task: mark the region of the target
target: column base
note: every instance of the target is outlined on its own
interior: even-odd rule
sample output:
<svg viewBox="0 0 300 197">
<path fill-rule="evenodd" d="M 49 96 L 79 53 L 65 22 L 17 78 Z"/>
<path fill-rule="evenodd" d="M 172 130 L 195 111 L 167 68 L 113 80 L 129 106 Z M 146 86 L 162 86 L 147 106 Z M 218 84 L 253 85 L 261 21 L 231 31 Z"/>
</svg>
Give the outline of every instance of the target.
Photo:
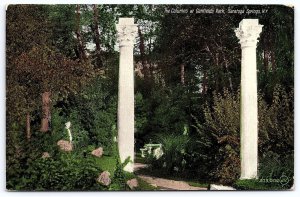
<svg viewBox="0 0 300 197">
<path fill-rule="evenodd" d="M 127 172 L 132 172 L 130 173 L 134 172 L 134 163 L 130 161 L 128 164 L 127 162 L 127 164 L 124 168 L 123 170 Z"/>
<path fill-rule="evenodd" d="M 242 176 L 238 179 L 243 180 L 256 179 L 258 179 L 258 176 Z"/>
</svg>

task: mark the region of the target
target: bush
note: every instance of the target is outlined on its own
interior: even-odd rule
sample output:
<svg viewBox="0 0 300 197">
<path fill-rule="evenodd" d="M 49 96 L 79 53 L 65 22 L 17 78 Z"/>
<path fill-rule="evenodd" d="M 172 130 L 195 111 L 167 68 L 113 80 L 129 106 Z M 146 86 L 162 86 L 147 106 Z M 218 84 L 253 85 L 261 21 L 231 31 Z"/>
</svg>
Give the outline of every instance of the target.
<svg viewBox="0 0 300 197">
<path fill-rule="evenodd" d="M 283 185 L 281 184 L 282 180 L 272 180 L 275 182 L 266 182 L 262 180 L 258 179 L 252 179 L 248 180 L 237 180 L 232 186 L 238 190 L 283 190 L 290 189 L 290 187 L 285 187 L 288 185 Z M 270 181 L 272 181 L 271 179 Z"/>
<path fill-rule="evenodd" d="M 152 168 L 161 170 L 163 174 L 177 174 L 181 173 L 186 170 L 186 165 L 187 163 L 186 158 L 188 154 L 187 152 L 187 148 L 189 145 L 189 138 L 187 135 L 177 134 L 168 134 L 170 135 L 162 134 L 158 134 L 155 142 L 162 144 L 162 148 L 164 154 L 158 159 L 153 156 L 149 156 L 147 159 L 147 163 L 151 163 L 152 167 Z"/>
<path fill-rule="evenodd" d="M 131 179 L 136 178 L 136 177 L 133 173 L 125 172 L 123 169 L 128 163 L 130 160 L 129 156 L 123 163 L 120 163 L 119 159 L 116 160 L 116 164 L 114 173 L 112 181 L 112 183 L 110 186 L 109 190 L 130 190 L 129 186 L 127 185 L 127 181 Z"/>
<path fill-rule="evenodd" d="M 117 118 L 117 95 L 113 94 L 108 87 L 109 86 L 108 79 L 104 79 L 100 77 L 95 79 L 87 86 L 81 91 L 77 94 L 70 95 L 67 99 L 59 103 L 56 107 L 62 109 L 61 113 L 65 120 L 71 121 L 72 125 L 71 130 L 74 134 L 74 136 L 77 136 L 74 142 L 77 147 L 82 147 L 86 146 L 85 142 L 89 142 L 89 145 L 94 145 L 97 147 L 101 146 L 105 150 L 105 154 L 113 155 L 114 145 L 113 139 L 117 134 L 116 126 Z"/>
<path fill-rule="evenodd" d="M 137 130 L 136 135 L 139 148 L 146 142 L 154 139 L 157 134 L 164 133 L 175 133 L 182 130 L 189 120 L 189 116 L 187 112 L 187 100 L 188 96 L 184 93 L 186 93 L 182 87 L 163 87 L 159 86 L 154 89 L 150 92 L 144 93 L 143 95 L 139 92 L 136 93 L 135 101 L 135 105 L 136 113 L 135 112 Z"/>
<path fill-rule="evenodd" d="M 39 191 L 43 191 L 47 190 L 52 191 L 69 191 L 73 190 L 77 191 L 86 190 L 105 190 L 106 188 L 97 183 L 96 180 L 97 177 L 102 171 L 96 164 L 93 160 L 93 158 L 84 158 L 67 153 L 62 153 L 56 158 L 39 158 L 29 163 L 29 167 L 24 173 L 21 179 L 19 179 L 19 183 L 15 185 L 11 185 L 9 189 L 19 190 L 24 191 L 34 190 Z"/>
<path fill-rule="evenodd" d="M 135 127 L 137 131 L 137 133 L 142 134 L 146 131 L 145 130 L 148 123 L 149 124 L 148 122 L 150 110 L 148 109 L 149 107 L 147 103 L 146 99 L 144 99 L 142 94 L 139 92 L 138 91 L 135 95 Z"/>
<path fill-rule="evenodd" d="M 240 162 L 239 157 L 239 151 L 240 147 L 239 138 L 239 128 L 240 124 L 239 117 L 239 93 L 237 94 L 232 93 L 225 89 L 223 95 L 214 93 L 213 96 L 213 105 L 211 106 L 206 105 L 204 109 L 205 123 L 204 127 L 201 128 L 210 132 L 212 137 L 217 144 L 217 149 L 215 149 L 214 158 L 217 159 L 215 168 L 211 170 L 211 175 L 222 184 L 230 184 L 234 181 L 239 177 Z"/>
<path fill-rule="evenodd" d="M 294 155 L 292 154 L 288 154 L 284 156 L 270 151 L 270 152 L 265 153 L 260 162 L 259 163 L 259 178 L 260 182 L 262 182 L 266 184 L 271 185 L 279 189 L 287 189 L 292 187 L 294 180 Z"/>
<path fill-rule="evenodd" d="M 215 158 L 217 158 L 217 166 L 212 171 L 213 176 L 222 183 L 226 184 L 230 184 L 239 177 L 240 161 L 239 157 L 240 143 L 240 123 L 239 110 L 240 106 L 239 97 L 239 92 L 236 94 L 232 93 L 225 89 L 222 95 L 214 93 L 212 106 L 207 105 L 204 109 L 205 123 L 203 126 L 198 127 L 198 131 L 206 133 L 210 132 L 217 143 L 216 147 Z M 264 100 L 262 95 L 258 95 L 259 140 L 259 156 L 264 158 L 264 156 L 268 151 L 272 151 L 283 158 L 287 155 L 293 154 L 294 147 L 293 142 L 293 90 L 289 93 L 281 86 L 277 85 L 274 90 L 272 103 L 269 107 Z M 293 165 L 289 165 L 288 169 L 292 169 Z M 264 164 L 268 166 L 276 167 L 274 165 Z M 270 173 L 272 169 L 265 170 Z"/>
<path fill-rule="evenodd" d="M 26 144 L 27 144 L 24 138 L 25 138 L 25 131 L 20 128 L 21 127 L 20 125 L 16 123 L 12 123 L 8 128 L 6 132 L 6 146 L 7 144 L 6 151 L 6 173 L 7 189 L 11 188 L 16 184 L 16 180 L 21 179 L 23 171 L 25 167 L 24 160 L 26 160 L 26 156 L 23 151 L 26 151 Z"/>
<path fill-rule="evenodd" d="M 160 133 L 164 132 L 169 133 L 174 133 L 182 130 L 188 121 L 188 115 L 186 112 L 186 107 L 187 97 L 182 87 L 176 87 L 172 90 L 168 89 L 170 90 L 162 89 L 163 90 L 153 92 L 154 104 L 153 118 L 150 124 L 154 125 L 153 132 Z"/>
<path fill-rule="evenodd" d="M 7 166 L 7 189 L 12 190 L 24 190 L 22 191 L 36 190 L 41 191 L 46 190 L 59 191 L 82 190 L 108 190 L 110 187 L 105 187 L 97 183 L 96 178 L 102 172 L 101 165 L 98 165 L 100 159 L 94 158 L 90 154 L 91 150 L 86 150 L 90 147 L 98 147 L 92 144 L 88 134 L 83 128 L 80 121 L 81 118 L 76 110 L 71 110 L 67 118 L 58 107 L 52 107 L 52 127 L 51 132 L 43 133 L 37 130 L 33 130 L 30 141 L 20 140 L 25 138 L 21 134 L 26 132 L 17 126 L 13 128 L 14 131 L 8 134 L 14 134 L 11 138 L 10 136 Z M 71 121 L 71 131 L 73 138 L 74 150 L 70 153 L 64 153 L 58 150 L 57 141 L 61 139 L 70 140 L 65 125 L 66 121 Z M 110 149 L 114 150 L 116 144 L 112 138 L 105 139 L 111 144 Z M 41 158 L 43 152 L 49 152 L 51 158 L 45 159 Z M 113 127 L 108 130 L 116 132 L 116 128 Z M 116 154 L 116 151 L 109 153 Z M 105 161 L 102 157 L 101 160 Z M 106 154 L 107 152 L 104 147 Z"/>
<path fill-rule="evenodd" d="M 266 119 L 259 125 L 259 131 L 266 133 L 266 137 L 260 139 L 261 143 L 260 153 L 261 155 L 269 151 L 271 151 L 281 155 L 289 154 L 293 154 L 294 148 L 294 90 L 287 91 L 286 89 L 279 85 L 276 85 L 273 92 L 273 96 L 271 105 L 267 108 L 267 113 L 262 116 Z"/>
<path fill-rule="evenodd" d="M 238 180 L 233 184 L 234 188 L 238 189 L 239 190 L 266 190 L 275 189 L 263 183 L 259 182 L 260 181 L 255 179 L 251 179 L 249 180 Z"/>
<path fill-rule="evenodd" d="M 114 141 L 114 139 L 117 135 L 116 119 L 115 114 L 116 114 L 115 109 L 106 109 L 109 111 L 103 110 L 95 113 L 94 126 L 90 132 L 91 136 L 91 140 L 96 146 L 100 146 L 104 148 L 106 154 L 114 155 L 113 151 L 114 151 L 116 144 Z"/>
<path fill-rule="evenodd" d="M 113 179 L 113 184 L 111 184 L 110 189 L 111 190 L 125 190 L 127 189 L 128 191 L 128 188 L 126 184 L 125 173 L 123 170 L 123 166 L 124 167 L 117 159 L 116 168 L 114 172 Z"/>
<path fill-rule="evenodd" d="M 72 141 L 73 144 L 75 149 L 80 149 L 89 145 L 89 135 L 88 131 L 84 130 L 84 128 L 80 121 L 82 118 L 78 111 L 76 110 L 72 110 L 67 120 L 71 122 L 71 126 L 70 129 L 73 140 Z M 63 139 L 68 140 L 69 140 L 68 130 L 65 128 L 61 131 L 64 133 L 65 138 Z"/>
</svg>

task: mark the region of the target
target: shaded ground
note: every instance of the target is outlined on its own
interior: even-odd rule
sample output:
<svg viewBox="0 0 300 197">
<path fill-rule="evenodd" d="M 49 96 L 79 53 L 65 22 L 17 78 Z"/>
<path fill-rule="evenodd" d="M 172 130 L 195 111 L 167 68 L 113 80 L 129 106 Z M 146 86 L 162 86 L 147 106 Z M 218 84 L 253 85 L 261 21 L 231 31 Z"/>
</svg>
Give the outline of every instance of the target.
<svg viewBox="0 0 300 197">
<path fill-rule="evenodd" d="M 154 177 L 149 175 L 138 174 L 138 177 L 151 185 L 155 187 L 157 187 L 161 190 L 207 190 L 207 188 L 205 187 L 198 187 L 189 185 L 187 182 L 183 181 L 174 180 L 163 178 Z M 135 163 L 135 170 L 136 172 L 140 170 L 140 169 L 147 168 L 147 165 L 145 164 L 139 163 Z"/>
</svg>

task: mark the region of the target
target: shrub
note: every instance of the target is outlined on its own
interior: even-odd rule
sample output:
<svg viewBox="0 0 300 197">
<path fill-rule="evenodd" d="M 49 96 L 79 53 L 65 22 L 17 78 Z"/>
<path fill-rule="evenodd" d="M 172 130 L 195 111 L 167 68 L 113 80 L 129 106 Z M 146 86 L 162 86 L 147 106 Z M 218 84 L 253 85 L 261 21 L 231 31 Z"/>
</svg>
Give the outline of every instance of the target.
<svg viewBox="0 0 300 197">
<path fill-rule="evenodd" d="M 165 153 L 158 159 L 157 159 L 153 156 L 148 157 L 148 162 L 152 164 L 152 168 L 156 168 L 161 169 L 162 173 L 167 174 L 181 173 L 185 170 L 187 162 L 186 159 L 188 153 L 187 152 L 187 148 L 189 145 L 189 138 L 187 135 L 177 134 L 158 134 L 156 138 L 156 142 L 162 144 L 163 153 Z"/>
<path fill-rule="evenodd" d="M 239 140 L 239 128 L 240 124 L 239 117 L 239 93 L 237 94 L 232 93 L 225 89 L 223 95 L 214 93 L 213 96 L 213 104 L 210 108 L 207 104 L 204 109 L 205 124 L 203 128 L 201 128 L 211 132 L 211 136 L 214 138 L 218 148 L 216 149 L 214 154 L 216 159 L 217 164 L 213 170 L 212 168 L 211 175 L 217 180 L 224 184 L 229 184 L 238 178 L 240 172 L 239 171 L 240 167 L 239 152 L 240 145 Z"/>
<path fill-rule="evenodd" d="M 143 134 L 144 131 L 145 133 L 145 129 L 148 123 L 149 116 L 150 110 L 147 108 L 149 107 L 147 103 L 146 99 L 144 99 L 142 94 L 139 92 L 138 91 L 135 95 L 135 127 L 137 131 L 138 132 L 136 133 Z"/>
<path fill-rule="evenodd" d="M 82 118 L 78 111 L 77 110 L 73 110 L 70 114 L 68 120 L 69 121 L 71 122 L 71 128 L 70 126 L 71 134 L 73 139 L 72 142 L 75 148 L 75 149 L 79 149 L 88 146 L 89 142 L 89 136 L 88 131 L 85 130 L 80 121 Z M 69 138 L 68 133 L 66 128 L 64 128 L 62 132 L 64 133 L 65 138 L 63 139 L 68 140 L 69 140 Z"/>
<path fill-rule="evenodd" d="M 105 188 L 98 184 L 97 185 L 96 179 L 98 175 L 102 170 L 96 165 L 92 158 L 85 158 L 79 157 L 69 153 L 62 153 L 56 158 L 39 158 L 29 163 L 29 167 L 24 173 L 23 177 L 20 179 L 18 184 L 14 185 L 11 189 L 26 191 L 31 190 L 43 191 L 46 190 L 52 191 L 91 190 L 105 190 Z"/>
<path fill-rule="evenodd" d="M 123 171 L 123 167 L 124 167 L 117 159 L 116 167 L 113 177 L 113 183 L 110 187 L 110 190 L 126 190 L 126 185 L 125 172 Z"/>
<path fill-rule="evenodd" d="M 7 138 L 6 142 L 7 146 L 6 151 L 6 181 L 7 179 L 6 185 L 7 189 L 12 189 L 17 182 L 18 179 L 21 179 L 24 167 L 25 167 L 24 160 L 26 160 L 26 156 L 24 153 L 26 150 L 26 141 L 24 140 L 25 136 L 25 131 L 21 129 L 21 125 L 20 125 L 16 123 L 11 123 L 13 124 L 7 128 L 6 134 Z"/>
<path fill-rule="evenodd" d="M 217 149 L 215 153 L 215 158 L 217 158 L 217 164 L 216 168 L 212 170 L 212 175 L 222 183 L 230 184 L 239 177 L 240 162 L 239 159 L 239 152 L 240 148 L 239 131 L 240 120 L 239 113 L 240 104 L 239 99 L 239 92 L 236 94 L 232 93 L 225 89 L 222 95 L 214 93 L 212 106 L 206 105 L 204 109 L 205 124 L 197 129 L 205 133 L 210 132 L 217 143 Z M 293 90 L 289 93 L 281 86 L 277 85 L 274 90 L 272 103 L 269 107 L 264 100 L 262 95 L 258 95 L 259 140 L 259 156 L 264 158 L 265 153 L 272 151 L 281 157 L 284 158 L 286 154 L 290 155 L 293 154 L 294 145 L 293 144 Z M 292 165 L 289 165 L 288 169 L 292 169 Z M 269 165 L 265 165 L 274 167 L 275 164 Z M 266 169 L 270 174 L 270 169 Z"/>
<path fill-rule="evenodd" d="M 24 139 L 24 137 L 16 136 L 15 138 L 9 137 L 11 146 L 8 151 L 7 176 L 7 189 L 14 190 L 40 190 L 64 191 L 77 190 L 108 190 L 110 187 L 105 187 L 97 183 L 96 180 L 97 176 L 102 172 L 102 167 L 108 167 L 105 165 L 99 165 L 99 163 L 104 162 L 105 158 L 93 158 L 90 154 L 91 150 L 97 146 L 92 144 L 86 133 L 81 133 L 82 127 L 79 120 L 79 116 L 75 109 L 72 111 L 67 119 L 58 109 L 54 107 L 53 110 L 52 132 L 42 133 L 39 131 L 33 131 L 31 140 L 27 143 L 26 140 L 21 141 L 17 139 Z M 72 124 L 71 129 L 75 149 L 70 153 L 64 153 L 60 151 L 57 146 L 57 141 L 61 139 L 69 140 L 69 139 L 65 125 L 66 120 L 70 120 Z M 16 126 L 11 134 L 22 134 L 22 130 Z M 49 152 L 50 158 L 45 159 L 41 158 L 43 152 Z M 116 143 L 110 138 L 110 142 L 114 143 L 110 148 L 116 150 Z M 110 159 L 108 165 L 114 164 Z M 116 155 L 116 151 L 110 153 Z M 112 129 L 116 130 L 116 128 L 110 128 Z"/>
<path fill-rule="evenodd" d="M 87 146 L 86 142 L 97 147 L 103 147 L 105 154 L 109 154 L 113 155 L 114 148 L 114 137 L 116 136 L 117 106 L 117 96 L 111 89 L 109 79 L 104 79 L 100 77 L 96 77 L 93 81 L 82 90 L 76 94 L 69 95 L 69 97 L 56 105 L 56 108 L 61 108 L 61 114 L 65 121 L 71 121 L 71 130 L 74 135 L 74 146 L 81 147 Z"/>
<path fill-rule="evenodd" d="M 260 154 L 270 151 L 280 154 L 293 154 L 294 148 L 294 90 L 287 91 L 286 89 L 279 85 L 276 85 L 273 92 L 272 104 L 268 107 L 267 112 L 264 116 L 266 120 L 259 125 L 260 131 L 264 131 L 266 133 L 266 137 L 261 139 L 261 145 Z"/>
<path fill-rule="evenodd" d="M 277 183 L 276 184 L 277 180 L 276 180 L 275 184 L 271 182 L 267 183 L 261 180 L 257 179 L 251 179 L 247 180 L 237 180 L 232 186 L 238 190 L 283 190 L 290 189 L 290 187 L 286 187 L 286 185 L 283 185 L 280 183 L 280 180 L 278 180 L 279 182 Z"/>
<path fill-rule="evenodd" d="M 136 176 L 132 173 L 126 172 L 122 169 L 128 164 L 129 161 L 130 163 L 130 159 L 129 157 L 122 163 L 120 163 L 119 159 L 116 159 L 116 164 L 114 173 L 112 181 L 113 182 L 110 186 L 109 190 L 130 190 L 129 186 L 127 185 L 127 181 L 131 179 L 136 178 Z"/>
<path fill-rule="evenodd" d="M 113 154 L 115 144 L 114 139 L 117 136 L 116 121 L 114 109 L 106 109 L 109 111 L 103 110 L 96 112 L 94 121 L 94 125 L 90 132 L 92 142 L 94 142 L 96 146 L 100 146 L 104 148 L 105 155 L 106 154 L 114 155 Z"/>
<path fill-rule="evenodd" d="M 264 183 L 275 187 L 279 189 L 287 189 L 292 187 L 294 180 L 294 155 L 292 154 L 288 154 L 284 156 L 270 151 L 266 153 L 265 153 L 263 157 L 261 159 L 259 163 L 259 180 Z"/>
<path fill-rule="evenodd" d="M 135 104 L 136 114 L 135 112 L 137 127 L 137 134 L 139 146 L 143 146 L 144 142 L 154 138 L 158 134 L 165 132 L 166 133 L 174 133 L 181 130 L 188 122 L 187 103 L 187 99 L 188 97 L 185 93 L 183 87 L 161 87 L 156 87 L 150 92 L 144 93 L 142 96 L 140 92 L 136 92 Z M 141 138 L 141 142 L 139 141 Z"/>
<path fill-rule="evenodd" d="M 237 180 L 233 185 L 236 189 L 241 190 L 265 190 L 276 189 L 273 187 L 271 187 L 263 183 L 259 182 L 260 181 L 255 179 L 251 179 L 249 180 Z"/>
</svg>

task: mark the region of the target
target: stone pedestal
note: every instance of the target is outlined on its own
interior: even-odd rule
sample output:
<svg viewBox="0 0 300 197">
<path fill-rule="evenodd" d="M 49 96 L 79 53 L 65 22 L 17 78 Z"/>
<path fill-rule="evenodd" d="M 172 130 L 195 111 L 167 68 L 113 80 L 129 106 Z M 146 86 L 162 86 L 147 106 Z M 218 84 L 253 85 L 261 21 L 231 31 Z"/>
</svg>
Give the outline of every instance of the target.
<svg viewBox="0 0 300 197">
<path fill-rule="evenodd" d="M 262 30 L 262 25 L 259 26 L 258 19 L 243 19 L 240 23 L 238 28 L 235 31 L 237 37 L 239 38 L 242 50 L 241 71 L 241 108 L 240 113 L 241 145 L 241 175 L 240 179 L 250 179 L 257 178 L 258 158 L 258 120 L 257 97 L 257 77 L 256 54 L 256 49 L 259 35 Z"/>
<path fill-rule="evenodd" d="M 134 77 L 133 54 L 133 49 L 134 45 L 135 37 L 137 33 L 137 26 L 134 22 L 134 18 L 119 18 L 119 24 L 117 24 L 117 35 L 120 48 L 119 76 L 118 111 L 118 146 L 121 162 L 124 162 L 129 156 L 130 162 L 124 167 L 124 171 L 133 172 L 134 150 Z"/>
</svg>

